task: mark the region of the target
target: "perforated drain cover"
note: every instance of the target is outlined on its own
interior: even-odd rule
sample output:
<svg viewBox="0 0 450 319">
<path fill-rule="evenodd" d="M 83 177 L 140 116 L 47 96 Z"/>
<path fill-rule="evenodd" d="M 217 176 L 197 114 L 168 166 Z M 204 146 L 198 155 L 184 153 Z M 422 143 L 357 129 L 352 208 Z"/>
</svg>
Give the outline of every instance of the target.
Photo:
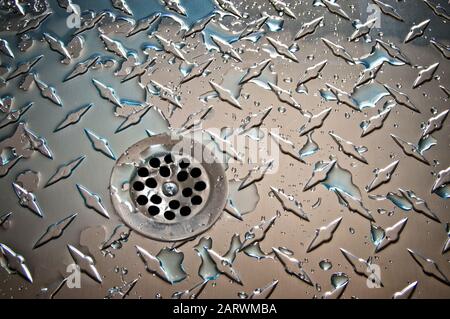
<svg viewBox="0 0 450 319">
<path fill-rule="evenodd" d="M 128 226 L 146 236 L 157 240 L 168 241 L 179 241 L 202 233 L 214 224 L 220 215 L 225 205 L 228 186 L 224 168 L 212 151 L 193 139 L 164 134 L 147 138 L 136 143 L 126 150 L 117 161 L 113 169 L 110 182 L 112 202 L 117 212 Z"/>
</svg>

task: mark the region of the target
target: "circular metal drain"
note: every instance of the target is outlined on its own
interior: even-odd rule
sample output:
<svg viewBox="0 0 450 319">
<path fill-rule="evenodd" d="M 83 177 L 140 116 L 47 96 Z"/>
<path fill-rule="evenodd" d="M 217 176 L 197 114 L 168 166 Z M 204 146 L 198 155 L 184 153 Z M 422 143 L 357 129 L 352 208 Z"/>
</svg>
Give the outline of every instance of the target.
<svg viewBox="0 0 450 319">
<path fill-rule="evenodd" d="M 192 237 L 206 230 L 213 225 L 220 215 L 225 205 L 228 192 L 228 186 L 223 165 L 218 162 L 213 152 L 194 140 L 162 134 L 150 137 L 140 141 L 133 145 L 121 155 L 113 169 L 110 184 L 112 202 L 117 212 L 128 226 L 146 236 L 154 239 L 166 241 L 176 241 Z"/>
</svg>

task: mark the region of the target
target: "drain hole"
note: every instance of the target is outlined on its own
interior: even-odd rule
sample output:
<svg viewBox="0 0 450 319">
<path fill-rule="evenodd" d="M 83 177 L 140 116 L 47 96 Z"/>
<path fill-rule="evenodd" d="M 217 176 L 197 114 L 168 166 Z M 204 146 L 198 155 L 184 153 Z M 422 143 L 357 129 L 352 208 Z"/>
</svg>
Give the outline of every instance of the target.
<svg viewBox="0 0 450 319">
<path fill-rule="evenodd" d="M 187 216 L 191 213 L 191 209 L 187 206 L 183 206 L 180 210 L 180 214 L 183 216 Z"/>
<path fill-rule="evenodd" d="M 173 200 L 169 202 L 169 206 L 170 208 L 175 210 L 179 208 L 180 206 L 180 202 L 177 200 Z"/>
<path fill-rule="evenodd" d="M 189 197 L 191 196 L 193 192 L 191 188 L 187 188 L 183 189 L 182 193 L 184 197 Z"/>
<path fill-rule="evenodd" d="M 149 163 L 151 167 L 156 168 L 158 168 L 160 165 L 160 160 L 157 158 L 153 158 L 151 159 L 150 159 Z"/>
<path fill-rule="evenodd" d="M 204 191 L 202 190 L 206 189 L 206 183 L 202 181 L 200 181 L 196 183 L 195 182 L 194 189 L 198 191 Z"/>
<path fill-rule="evenodd" d="M 169 168 L 166 166 L 162 166 L 161 168 L 160 166 L 159 172 L 162 177 L 169 177 L 171 172 Z"/>
<path fill-rule="evenodd" d="M 172 163 L 173 162 L 173 158 L 171 154 L 167 154 L 164 158 L 164 161 L 168 164 Z"/>
<path fill-rule="evenodd" d="M 169 220 L 173 220 L 175 217 L 175 213 L 171 211 L 167 211 L 164 213 L 164 217 Z"/>
<path fill-rule="evenodd" d="M 190 172 L 190 173 L 193 178 L 197 178 L 197 177 L 201 176 L 202 173 L 200 169 L 198 168 L 193 168 Z"/>
<path fill-rule="evenodd" d="M 142 191 L 144 188 L 144 184 L 142 182 L 136 181 L 133 185 L 133 189 L 136 191 Z"/>
<path fill-rule="evenodd" d="M 158 214 L 159 214 L 160 210 L 159 207 L 155 206 L 150 206 L 148 209 L 148 213 L 152 216 L 154 216 Z"/>
<path fill-rule="evenodd" d="M 200 205 L 202 202 L 202 198 L 199 196 L 197 195 L 191 198 L 191 203 L 194 205 Z"/>
<path fill-rule="evenodd" d="M 148 178 L 145 183 L 147 187 L 151 188 L 155 188 L 157 185 L 157 181 L 153 178 Z"/>
<path fill-rule="evenodd" d="M 179 167 L 183 169 L 187 168 L 190 164 L 190 162 L 186 159 L 182 159 L 179 163 Z"/>
<path fill-rule="evenodd" d="M 137 172 L 140 177 L 147 177 L 149 174 L 149 172 L 147 168 L 143 167 L 142 167 L 140 168 L 139 168 Z"/>
<path fill-rule="evenodd" d="M 142 195 L 138 196 L 136 200 L 139 205 L 146 205 L 148 203 L 148 199 L 145 195 Z"/>
<path fill-rule="evenodd" d="M 151 202 L 158 205 L 159 204 L 162 202 L 162 198 L 158 195 L 154 194 L 156 195 L 151 196 L 150 201 L 151 199 Z"/>
<path fill-rule="evenodd" d="M 188 173 L 185 171 L 180 171 L 177 175 L 177 177 L 178 181 L 182 182 L 186 180 L 188 177 Z"/>
</svg>

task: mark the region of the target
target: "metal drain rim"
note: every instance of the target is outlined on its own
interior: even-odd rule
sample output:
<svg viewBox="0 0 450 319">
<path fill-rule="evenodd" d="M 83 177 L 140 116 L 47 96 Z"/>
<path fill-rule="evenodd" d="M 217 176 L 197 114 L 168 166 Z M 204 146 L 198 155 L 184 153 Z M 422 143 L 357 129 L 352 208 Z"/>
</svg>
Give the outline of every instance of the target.
<svg viewBox="0 0 450 319">
<path fill-rule="evenodd" d="M 187 239 L 198 235 L 212 227 L 221 215 L 226 203 L 228 191 L 228 181 L 225 174 L 225 167 L 217 161 L 203 161 L 190 154 L 187 155 L 201 163 L 204 173 L 208 175 L 210 191 L 202 210 L 195 215 L 183 221 L 172 223 L 161 223 L 152 218 L 141 213 L 134 205 L 130 195 L 131 180 L 136 169 L 144 164 L 154 154 L 164 151 L 169 153 L 176 144 L 187 141 L 201 147 L 202 154 L 207 153 L 214 158 L 214 152 L 203 144 L 187 138 L 165 134 L 159 134 L 139 141 L 129 147 L 118 159 L 111 173 L 110 182 L 110 194 L 114 208 L 125 224 L 139 233 L 149 238 L 161 241 L 178 241 Z"/>
</svg>

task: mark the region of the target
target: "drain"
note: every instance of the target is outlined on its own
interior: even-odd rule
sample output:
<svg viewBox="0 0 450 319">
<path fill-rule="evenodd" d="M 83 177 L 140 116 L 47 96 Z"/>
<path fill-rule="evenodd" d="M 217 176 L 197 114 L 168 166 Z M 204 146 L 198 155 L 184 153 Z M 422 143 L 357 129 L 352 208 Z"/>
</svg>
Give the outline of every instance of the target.
<svg viewBox="0 0 450 319">
<path fill-rule="evenodd" d="M 160 153 L 152 156 L 139 167 L 131 181 L 131 187 L 130 194 L 133 201 L 138 210 L 143 214 L 148 214 L 155 217 L 159 222 L 166 222 L 170 221 L 177 222 L 186 219 L 187 216 L 194 214 L 202 210 L 204 201 L 209 195 L 210 191 L 209 186 L 209 178 L 201 164 L 185 154 Z M 184 209 L 184 215 L 178 214 L 178 210 L 183 207 L 189 207 L 189 214 L 187 209 Z M 204 185 L 204 187 L 198 187 L 198 185 Z"/>
<path fill-rule="evenodd" d="M 221 214 L 226 202 L 228 187 L 223 165 L 219 163 L 213 152 L 200 143 L 189 138 L 175 137 L 164 134 L 150 137 L 140 141 L 133 145 L 121 155 L 113 169 L 110 182 L 112 202 L 117 212 L 128 226 L 146 236 L 154 239 L 166 241 L 176 241 L 195 236 L 211 227 Z"/>
</svg>

